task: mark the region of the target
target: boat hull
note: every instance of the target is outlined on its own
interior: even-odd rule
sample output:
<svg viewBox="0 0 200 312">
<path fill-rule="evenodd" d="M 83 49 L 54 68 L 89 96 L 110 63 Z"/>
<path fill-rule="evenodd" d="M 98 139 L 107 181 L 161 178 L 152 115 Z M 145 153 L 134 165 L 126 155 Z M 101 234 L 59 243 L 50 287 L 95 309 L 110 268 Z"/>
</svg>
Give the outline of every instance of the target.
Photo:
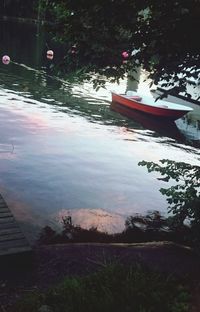
<svg viewBox="0 0 200 312">
<path fill-rule="evenodd" d="M 161 135 L 175 139 L 179 142 L 184 142 L 185 139 L 184 136 L 179 130 L 174 120 L 170 119 L 165 119 L 163 123 L 163 117 L 154 116 L 149 114 L 146 114 L 137 110 L 131 109 L 130 108 L 120 104 L 116 102 L 112 102 L 111 107 L 112 110 L 128 118 L 141 125 L 144 129 L 148 129 L 152 131 L 155 131 Z"/>
<path fill-rule="evenodd" d="M 130 108 L 136 110 L 140 111 L 144 113 L 156 116 L 170 119 L 175 120 L 181 117 L 191 110 L 190 108 L 184 107 L 186 108 L 182 110 L 180 109 L 172 109 L 164 105 L 159 107 L 160 106 L 146 104 L 138 102 L 139 101 L 134 100 L 134 97 L 130 98 L 126 97 L 123 95 L 119 95 L 115 93 L 112 93 L 112 101 L 120 104 Z"/>
</svg>

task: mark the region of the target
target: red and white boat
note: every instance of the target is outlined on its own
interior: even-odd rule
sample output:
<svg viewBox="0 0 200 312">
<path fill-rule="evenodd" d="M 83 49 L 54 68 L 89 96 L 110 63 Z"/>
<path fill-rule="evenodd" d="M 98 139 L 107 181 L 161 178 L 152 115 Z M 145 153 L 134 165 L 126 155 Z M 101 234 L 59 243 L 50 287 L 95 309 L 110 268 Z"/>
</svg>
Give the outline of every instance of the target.
<svg viewBox="0 0 200 312">
<path fill-rule="evenodd" d="M 119 94 L 112 92 L 112 101 L 120 104 L 130 108 L 136 110 L 149 114 L 159 117 L 163 117 L 175 120 L 181 117 L 187 113 L 193 110 L 193 109 L 187 106 L 179 104 L 177 104 L 162 100 L 157 100 L 156 102 L 153 97 L 147 96 L 141 96 L 136 93 L 137 92 L 132 91 L 128 91 L 127 94 Z"/>
</svg>

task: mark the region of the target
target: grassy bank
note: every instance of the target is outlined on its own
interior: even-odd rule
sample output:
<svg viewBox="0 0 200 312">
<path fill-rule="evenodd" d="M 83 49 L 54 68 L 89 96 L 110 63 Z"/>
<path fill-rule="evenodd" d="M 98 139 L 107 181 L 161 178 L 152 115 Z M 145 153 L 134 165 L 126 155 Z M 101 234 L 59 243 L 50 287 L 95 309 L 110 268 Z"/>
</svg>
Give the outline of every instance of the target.
<svg viewBox="0 0 200 312">
<path fill-rule="evenodd" d="M 182 282 L 171 276 L 155 272 L 139 265 L 129 266 L 115 264 L 104 267 L 104 269 L 83 277 L 76 277 L 66 278 L 58 285 L 42 293 L 37 291 L 26 296 L 11 309 L 10 312 L 33 312 L 44 311 L 61 312 L 65 311 L 76 312 L 98 312 L 107 311 L 124 312 L 128 311 L 147 312 L 185 312 L 189 311 L 189 303 L 190 297 L 188 291 Z"/>
</svg>

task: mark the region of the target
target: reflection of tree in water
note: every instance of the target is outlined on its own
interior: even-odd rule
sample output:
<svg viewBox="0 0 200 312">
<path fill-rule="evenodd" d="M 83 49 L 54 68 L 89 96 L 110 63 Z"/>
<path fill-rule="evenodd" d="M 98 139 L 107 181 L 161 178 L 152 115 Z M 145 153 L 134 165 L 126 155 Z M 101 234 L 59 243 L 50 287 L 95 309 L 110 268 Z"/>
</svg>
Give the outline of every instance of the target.
<svg viewBox="0 0 200 312">
<path fill-rule="evenodd" d="M 126 91 L 130 90 L 135 91 L 137 91 L 139 82 L 140 81 L 141 67 L 136 67 L 135 71 L 131 71 L 129 74 L 130 76 L 127 80 L 127 84 Z"/>
<path fill-rule="evenodd" d="M 149 211 L 146 215 L 136 214 L 127 218 L 125 222 L 125 229 L 121 232 L 115 233 L 113 234 L 98 230 L 98 227 L 91 227 L 87 229 L 78 225 L 73 224 L 73 221 L 70 215 L 63 219 L 63 224 L 62 231 L 58 233 L 54 229 L 49 226 L 44 227 L 40 233 L 39 242 L 42 244 L 82 242 L 93 242 L 116 243 L 126 243 L 160 241 L 169 241 L 193 244 L 191 237 L 191 229 L 186 225 L 179 225 L 173 217 L 169 217 L 167 218 L 161 215 L 159 211 Z"/>
<path fill-rule="evenodd" d="M 177 120 L 176 122 L 180 130 L 183 134 L 189 140 L 187 141 L 191 141 L 191 145 L 198 147 L 200 146 L 200 117 L 199 110 L 200 112 L 200 107 L 196 106 L 198 110 L 194 111 L 194 113 L 186 115 L 181 119 Z"/>
</svg>

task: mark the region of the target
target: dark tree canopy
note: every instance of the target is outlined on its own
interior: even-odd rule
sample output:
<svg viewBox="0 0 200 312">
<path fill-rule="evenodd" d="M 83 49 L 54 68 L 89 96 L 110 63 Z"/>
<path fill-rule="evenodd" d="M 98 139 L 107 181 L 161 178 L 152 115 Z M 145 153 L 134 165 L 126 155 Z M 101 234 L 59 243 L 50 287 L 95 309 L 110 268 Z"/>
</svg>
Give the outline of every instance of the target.
<svg viewBox="0 0 200 312">
<path fill-rule="evenodd" d="M 33 0 L 25 0 L 27 1 L 21 0 L 1 0 L 0 3 L 0 16 L 13 17 L 33 18 L 37 18 L 38 12 L 38 7 L 40 0 L 35 1 Z"/>
<path fill-rule="evenodd" d="M 87 0 L 63 0 L 51 1 L 43 0 L 43 5 L 50 13 L 54 20 L 53 32 L 56 38 L 67 45 L 68 48 L 66 53 L 65 62 L 68 71 L 84 68 L 85 72 L 94 72 L 116 80 L 123 77 L 139 64 L 149 72 L 155 83 L 161 79 L 166 81 L 171 87 L 175 88 L 177 92 L 184 91 L 189 77 L 197 78 L 200 71 L 200 42 L 197 36 L 197 32 L 200 27 L 200 0 L 178 0 L 174 1 L 164 0 L 97 0 L 93 1 Z M 122 55 L 123 50 L 128 52 L 128 57 L 123 59 Z M 100 77 L 98 82 L 101 83 Z"/>
<path fill-rule="evenodd" d="M 152 79 L 157 84 L 159 80 L 165 81 L 165 87 L 171 87 L 176 93 L 185 91 L 188 81 L 200 81 L 200 42 L 197 35 L 200 28 L 200 0 L 93 0 L 29 0 L 25 1 L 19 0 L 3 0 L 0 4 L 0 15 L 47 19 L 52 23 L 52 32 L 56 39 L 65 44 L 66 48 L 65 57 L 60 67 L 65 70 L 67 74 L 78 72 L 78 76 L 84 73 L 89 78 L 93 77 L 93 82 L 97 85 L 104 84 L 105 78 L 117 81 L 140 65 L 149 72 Z M 127 57 L 122 56 L 123 51 L 127 52 Z M 92 72 L 98 74 L 92 76 Z"/>
</svg>

